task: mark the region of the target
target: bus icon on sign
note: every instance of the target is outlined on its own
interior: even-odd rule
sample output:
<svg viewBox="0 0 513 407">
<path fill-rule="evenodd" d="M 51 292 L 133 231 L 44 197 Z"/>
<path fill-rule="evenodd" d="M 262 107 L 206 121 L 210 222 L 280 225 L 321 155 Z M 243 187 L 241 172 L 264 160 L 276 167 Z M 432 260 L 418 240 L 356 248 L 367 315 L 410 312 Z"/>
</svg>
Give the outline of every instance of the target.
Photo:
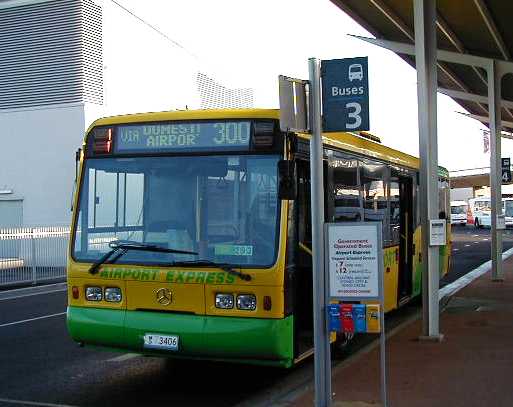
<svg viewBox="0 0 513 407">
<path fill-rule="evenodd" d="M 349 81 L 358 80 L 363 80 L 363 68 L 361 64 L 352 64 L 349 66 L 348 73 L 348 77 Z"/>
</svg>

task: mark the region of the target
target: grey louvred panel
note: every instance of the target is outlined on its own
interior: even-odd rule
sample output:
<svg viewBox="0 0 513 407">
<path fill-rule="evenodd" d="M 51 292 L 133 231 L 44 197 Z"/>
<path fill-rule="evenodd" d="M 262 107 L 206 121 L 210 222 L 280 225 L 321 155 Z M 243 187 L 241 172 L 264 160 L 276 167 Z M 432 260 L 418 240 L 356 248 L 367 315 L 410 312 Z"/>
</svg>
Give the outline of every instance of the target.
<svg viewBox="0 0 513 407">
<path fill-rule="evenodd" d="M 0 110 L 81 102 L 103 104 L 102 8 L 90 0 L 55 0 L 36 4 L 0 9 Z"/>
</svg>

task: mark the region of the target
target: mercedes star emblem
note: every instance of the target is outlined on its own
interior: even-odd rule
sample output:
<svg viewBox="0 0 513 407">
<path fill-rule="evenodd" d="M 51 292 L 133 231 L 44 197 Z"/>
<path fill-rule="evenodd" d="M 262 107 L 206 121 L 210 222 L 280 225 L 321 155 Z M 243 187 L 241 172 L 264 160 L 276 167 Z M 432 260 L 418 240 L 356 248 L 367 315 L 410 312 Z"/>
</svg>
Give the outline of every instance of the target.
<svg viewBox="0 0 513 407">
<path fill-rule="evenodd" d="M 171 291 L 167 288 L 160 288 L 156 293 L 156 299 L 159 304 L 164 305 L 169 305 L 172 301 L 172 295 Z"/>
</svg>

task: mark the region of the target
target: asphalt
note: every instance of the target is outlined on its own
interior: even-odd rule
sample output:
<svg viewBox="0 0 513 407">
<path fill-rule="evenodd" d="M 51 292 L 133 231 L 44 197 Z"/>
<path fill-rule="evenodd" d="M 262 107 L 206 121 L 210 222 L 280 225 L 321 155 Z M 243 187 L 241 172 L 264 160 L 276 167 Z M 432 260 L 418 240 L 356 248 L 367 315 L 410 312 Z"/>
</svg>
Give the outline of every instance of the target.
<svg viewBox="0 0 513 407">
<path fill-rule="evenodd" d="M 444 285 L 457 279 L 471 270 L 477 267 L 485 261 L 490 260 L 491 246 L 490 228 L 484 228 L 477 229 L 472 226 L 456 226 L 452 228 L 452 248 L 451 257 L 452 261 L 451 268 L 451 272 L 442 280 L 441 284 Z M 513 247 L 513 229 L 508 229 L 503 232 L 503 252 Z"/>
<path fill-rule="evenodd" d="M 149 358 L 128 354 L 106 352 L 91 348 L 79 348 L 68 336 L 65 325 L 65 315 L 59 314 L 65 310 L 65 292 L 1 301 L 0 344 L 3 350 L 0 355 L 0 406 L 18 405 L 17 401 L 61 404 L 75 406 L 144 406 L 148 405 L 227 406 L 240 402 L 248 392 L 258 392 L 281 375 L 283 371 L 246 366 L 186 361 L 171 361 L 159 358 Z M 27 321 L 13 325 L 2 325 L 14 321 Z M 39 316 L 50 316 L 43 319 L 29 320 Z M 257 383 L 252 380 L 256 377 L 260 378 Z"/>
<path fill-rule="evenodd" d="M 279 395 L 290 394 L 302 390 L 311 382 L 313 375 L 312 359 L 292 369 L 287 370 L 232 364 L 189 361 L 172 361 L 159 358 L 148 358 L 130 354 L 107 352 L 92 348 L 79 348 L 68 336 L 65 324 L 66 295 L 62 285 L 52 285 L 26 290 L 0 291 L 0 406 L 34 405 L 39 406 L 129 406 L 199 406 L 272 405 Z M 453 247 L 453 273 L 463 274 L 489 259 L 489 243 L 486 230 L 475 231 L 472 227 L 455 231 Z M 413 305 L 387 317 L 387 325 L 392 329 L 411 317 L 419 310 Z M 339 356 L 345 360 L 370 344 L 368 339 L 353 344 Z M 505 237 L 505 249 L 513 245 L 513 235 Z M 342 360 L 336 359 L 334 365 L 340 364 Z"/>
</svg>

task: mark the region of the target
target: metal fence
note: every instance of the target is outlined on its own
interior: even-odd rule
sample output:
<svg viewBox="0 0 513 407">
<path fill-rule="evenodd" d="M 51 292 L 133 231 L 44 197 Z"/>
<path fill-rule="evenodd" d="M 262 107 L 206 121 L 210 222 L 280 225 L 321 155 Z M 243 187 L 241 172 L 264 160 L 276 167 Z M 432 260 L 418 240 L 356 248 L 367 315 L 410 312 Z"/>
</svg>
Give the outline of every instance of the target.
<svg viewBox="0 0 513 407">
<path fill-rule="evenodd" d="M 5 286 L 26 283 L 34 284 L 46 280 L 64 280 L 66 275 L 66 254 L 70 231 L 70 227 L 35 227 L 33 228 L 8 228 L 0 229 L 0 287 Z"/>
</svg>

